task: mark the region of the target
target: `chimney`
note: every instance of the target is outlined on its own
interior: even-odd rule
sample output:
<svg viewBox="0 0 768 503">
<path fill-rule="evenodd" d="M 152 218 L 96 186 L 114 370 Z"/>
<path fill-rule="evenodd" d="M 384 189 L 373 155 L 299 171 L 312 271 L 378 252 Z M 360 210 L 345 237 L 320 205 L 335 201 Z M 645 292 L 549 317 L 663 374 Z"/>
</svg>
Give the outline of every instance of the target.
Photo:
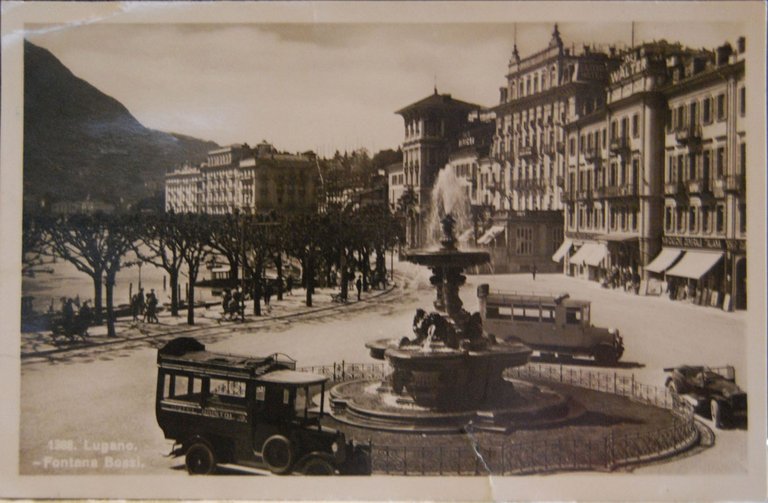
<svg viewBox="0 0 768 503">
<path fill-rule="evenodd" d="M 716 66 L 722 66 L 728 64 L 730 56 L 733 54 L 733 50 L 730 44 L 727 43 L 721 46 L 716 49 Z"/>
</svg>

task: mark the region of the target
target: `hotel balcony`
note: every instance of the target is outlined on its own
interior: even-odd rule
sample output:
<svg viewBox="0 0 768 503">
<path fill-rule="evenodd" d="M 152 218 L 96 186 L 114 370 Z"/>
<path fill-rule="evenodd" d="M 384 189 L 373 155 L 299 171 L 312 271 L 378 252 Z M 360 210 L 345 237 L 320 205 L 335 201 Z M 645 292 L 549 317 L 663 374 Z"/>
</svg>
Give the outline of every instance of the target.
<svg viewBox="0 0 768 503">
<path fill-rule="evenodd" d="M 610 151 L 614 153 L 621 154 L 629 151 L 630 147 L 629 138 L 625 136 L 613 138 L 610 143 Z"/>
<path fill-rule="evenodd" d="M 671 196 L 682 195 L 684 192 L 683 182 L 673 181 L 675 182 L 669 182 L 665 183 L 664 190 L 664 194 Z"/>
<path fill-rule="evenodd" d="M 593 148 L 588 148 L 584 150 L 583 154 L 584 158 L 587 162 L 594 162 L 600 159 L 600 152 L 598 148 L 592 147 Z"/>
<path fill-rule="evenodd" d="M 699 195 L 704 194 L 709 192 L 709 185 L 708 180 L 702 179 L 691 179 L 693 180 L 688 180 L 687 185 L 688 193 L 694 195 Z"/>
<path fill-rule="evenodd" d="M 532 159 L 538 157 L 537 149 L 535 145 L 528 145 L 526 146 L 522 146 L 519 148 L 518 157 L 526 159 Z"/>
<path fill-rule="evenodd" d="M 715 178 L 712 182 L 711 187 L 712 193 L 715 198 L 721 198 L 725 197 L 725 188 L 726 182 L 724 178 Z"/>
<path fill-rule="evenodd" d="M 678 144 L 683 145 L 689 145 L 689 146 L 698 144 L 701 140 L 701 128 L 698 126 L 688 126 L 675 131 L 675 138 Z"/>
<path fill-rule="evenodd" d="M 588 188 L 586 189 L 582 189 L 578 191 L 578 199 L 581 200 L 592 200 L 593 198 L 593 190 L 592 188 Z"/>
<path fill-rule="evenodd" d="M 637 187 L 631 184 L 624 185 L 610 185 L 598 187 L 598 195 L 605 198 L 611 198 L 633 196 L 637 196 Z"/>
<path fill-rule="evenodd" d="M 561 193 L 561 202 L 574 202 L 576 199 L 576 193 L 573 191 L 569 191 L 563 190 Z"/>
<path fill-rule="evenodd" d="M 730 175 L 725 178 L 725 190 L 728 192 L 739 192 L 743 193 L 746 189 L 746 181 L 744 175 Z"/>
<path fill-rule="evenodd" d="M 556 150 L 555 145 L 547 143 L 541 145 L 541 154 L 546 156 L 549 157 L 554 157 Z"/>
</svg>

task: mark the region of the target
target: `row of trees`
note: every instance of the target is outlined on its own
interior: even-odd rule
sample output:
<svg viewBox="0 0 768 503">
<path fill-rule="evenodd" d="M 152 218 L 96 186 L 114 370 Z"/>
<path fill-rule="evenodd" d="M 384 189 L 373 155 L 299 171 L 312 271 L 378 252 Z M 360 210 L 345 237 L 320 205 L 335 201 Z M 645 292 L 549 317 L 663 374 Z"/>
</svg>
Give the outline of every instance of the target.
<svg viewBox="0 0 768 503">
<path fill-rule="evenodd" d="M 42 263 L 46 257 L 57 257 L 70 262 L 93 280 L 96 322 L 101 325 L 105 310 L 109 336 L 115 336 L 113 288 L 118 271 L 133 264 L 127 260 L 134 253 L 142 263 L 150 263 L 167 271 L 171 290 L 171 314 L 178 317 L 180 304 L 178 284 L 183 272 L 188 277 L 187 322 L 194 325 L 195 284 L 200 279 L 202 267 L 211 259 L 223 259 L 230 265 L 230 280 L 242 282 L 254 297 L 254 314 L 259 315 L 265 268 L 275 268 L 278 283 L 283 284 L 287 261 L 300 263 L 302 286 L 306 288 L 306 305 L 310 306 L 317 281 L 333 285 L 334 271 L 341 274 L 341 294 L 346 298 L 348 281 L 358 271 L 366 288 L 373 275 L 386 275 L 385 252 L 402 241 L 403 231 L 400 224 L 383 206 L 370 206 L 359 209 L 331 208 L 324 213 L 291 214 L 284 217 L 243 214 L 216 216 L 196 214 L 106 214 L 61 216 L 41 215 L 24 215 L 23 269 Z M 106 292 L 106 310 L 102 303 L 102 284 Z M 370 266 L 373 255 L 375 267 Z M 278 300 L 283 293 L 278 289 Z"/>
</svg>

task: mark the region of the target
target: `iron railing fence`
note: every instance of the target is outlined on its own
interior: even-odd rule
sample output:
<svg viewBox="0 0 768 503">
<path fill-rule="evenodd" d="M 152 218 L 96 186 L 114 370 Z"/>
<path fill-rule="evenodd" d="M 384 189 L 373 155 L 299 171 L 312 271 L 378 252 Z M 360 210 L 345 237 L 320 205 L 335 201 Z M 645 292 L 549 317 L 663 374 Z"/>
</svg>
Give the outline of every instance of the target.
<svg viewBox="0 0 768 503">
<path fill-rule="evenodd" d="M 699 439 L 692 406 L 664 388 L 636 382 L 634 375 L 620 375 L 615 372 L 605 372 L 542 364 L 529 364 L 507 370 L 505 376 L 509 378 L 560 383 L 625 397 L 648 405 L 669 410 L 673 414 L 672 425 L 659 429 L 618 434 L 597 434 L 593 431 L 574 431 L 544 439 L 503 442 L 497 445 L 480 445 L 468 434 L 469 444 L 464 446 L 444 445 L 388 445 L 370 442 L 372 472 L 379 474 L 410 475 L 517 475 L 546 472 L 587 470 L 610 471 L 619 467 L 666 457 L 693 445 Z M 323 366 L 305 367 L 300 369 L 328 376 L 334 384 L 360 379 L 384 379 L 392 369 L 385 363 L 351 363 L 342 362 Z"/>
</svg>

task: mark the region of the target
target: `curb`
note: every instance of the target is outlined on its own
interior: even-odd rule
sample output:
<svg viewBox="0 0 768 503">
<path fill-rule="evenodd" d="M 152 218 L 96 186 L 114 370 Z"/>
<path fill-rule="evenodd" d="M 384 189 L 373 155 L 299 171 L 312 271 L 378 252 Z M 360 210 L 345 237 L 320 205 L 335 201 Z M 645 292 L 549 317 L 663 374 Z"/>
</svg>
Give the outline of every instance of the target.
<svg viewBox="0 0 768 503">
<path fill-rule="evenodd" d="M 20 358 L 25 359 L 37 357 L 44 357 L 62 353 L 135 341 L 140 341 L 172 335 L 193 333 L 207 329 L 221 329 L 225 328 L 230 332 L 231 326 L 222 327 L 218 326 L 197 326 L 187 327 L 181 330 L 153 334 L 130 338 L 120 337 L 105 341 L 88 343 L 72 347 L 59 348 L 35 352 L 20 353 Z M 398 284 L 393 284 L 386 289 L 359 301 L 344 303 L 316 308 L 312 308 L 308 310 L 271 317 L 265 317 L 243 322 L 234 326 L 241 327 L 257 326 L 271 321 L 295 318 L 332 310 L 341 310 L 377 299 L 394 291 Z"/>
</svg>

